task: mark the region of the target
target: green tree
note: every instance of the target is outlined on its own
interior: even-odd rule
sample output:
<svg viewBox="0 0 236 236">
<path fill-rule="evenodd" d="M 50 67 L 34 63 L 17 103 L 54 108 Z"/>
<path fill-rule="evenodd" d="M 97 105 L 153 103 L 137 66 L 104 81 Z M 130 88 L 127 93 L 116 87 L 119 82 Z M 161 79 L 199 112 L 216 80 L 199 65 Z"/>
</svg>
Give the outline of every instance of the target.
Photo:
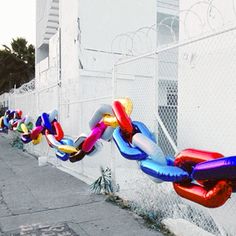
<svg viewBox="0 0 236 236">
<path fill-rule="evenodd" d="M 35 74 L 35 49 L 33 45 L 28 43 L 26 39 L 22 38 L 17 38 L 12 40 L 10 47 L 3 45 L 3 49 L 0 52 L 0 94 L 6 92 L 7 92 L 15 86 L 18 87 L 34 78 Z"/>
</svg>

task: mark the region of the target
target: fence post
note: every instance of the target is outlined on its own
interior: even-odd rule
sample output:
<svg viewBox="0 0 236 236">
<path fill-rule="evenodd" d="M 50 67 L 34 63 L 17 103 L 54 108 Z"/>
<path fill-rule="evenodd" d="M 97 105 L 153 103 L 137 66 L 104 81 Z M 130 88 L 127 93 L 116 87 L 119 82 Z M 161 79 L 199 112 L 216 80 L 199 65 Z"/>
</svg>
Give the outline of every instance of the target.
<svg viewBox="0 0 236 236">
<path fill-rule="evenodd" d="M 12 108 L 11 107 L 11 93 L 9 93 L 8 96 L 8 109 Z"/>
<path fill-rule="evenodd" d="M 159 81 L 158 72 L 159 66 L 158 59 L 158 55 L 157 51 L 155 51 L 154 56 L 154 73 L 153 78 L 154 76 L 153 87 L 154 90 L 153 95 L 154 95 L 153 98 L 153 111 L 154 115 L 153 113 L 154 118 L 153 116 L 154 122 L 153 120 L 154 124 L 154 129 L 153 129 L 155 133 L 155 129 L 156 125 L 155 126 L 156 120 L 155 114 L 156 110 L 158 113 L 158 94 L 159 90 L 158 92 L 159 87 L 158 85 Z M 156 134 L 159 135 L 158 133 Z M 158 131 L 158 129 L 156 130 Z M 157 140 L 159 140 L 158 138 Z"/>
<path fill-rule="evenodd" d="M 114 189 L 116 186 L 116 149 L 114 145 L 113 139 L 112 138 L 110 147 L 111 155 L 110 153 L 111 159 L 111 176 Z M 112 100 L 113 102 L 116 97 L 117 81 L 116 76 L 116 69 L 117 69 L 115 64 L 114 63 L 112 70 Z"/>
<path fill-rule="evenodd" d="M 62 101 L 61 103 L 62 98 L 61 100 L 62 92 L 62 86 L 61 69 L 61 28 L 59 28 L 58 33 L 57 51 L 57 69 L 58 67 L 57 75 L 58 93 L 58 110 L 59 116 L 58 114 L 58 119 L 61 123 L 60 117 L 61 119 L 61 105 Z"/>
</svg>

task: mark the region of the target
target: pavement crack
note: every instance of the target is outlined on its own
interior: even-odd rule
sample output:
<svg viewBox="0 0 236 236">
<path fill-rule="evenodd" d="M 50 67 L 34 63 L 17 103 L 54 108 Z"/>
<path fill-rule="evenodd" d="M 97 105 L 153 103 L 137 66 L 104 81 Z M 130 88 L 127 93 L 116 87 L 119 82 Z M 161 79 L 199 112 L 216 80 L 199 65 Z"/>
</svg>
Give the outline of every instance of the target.
<svg viewBox="0 0 236 236">
<path fill-rule="evenodd" d="M 7 212 L 7 213 L 12 215 L 12 213 L 5 200 L 2 192 L 0 188 L 0 205 L 4 207 Z"/>
<path fill-rule="evenodd" d="M 33 211 L 31 212 L 26 212 L 17 214 L 15 213 L 11 213 L 11 216 L 19 216 L 32 214 L 46 212 L 54 211 L 56 210 L 67 209 L 79 206 L 81 206 L 95 204 L 100 202 L 102 201 L 92 201 L 94 202 L 89 202 L 81 204 L 75 204 L 73 205 L 60 207 L 52 208 L 45 209 Z M 4 218 L 7 216 L 3 216 L 1 217 L 0 218 L 0 219 Z"/>
<path fill-rule="evenodd" d="M 39 204 L 41 208 L 44 208 L 40 201 L 39 200 L 33 193 L 31 189 L 25 182 L 20 179 L 20 180 L 18 180 L 29 192 L 37 203 Z M 18 179 L 19 179 L 18 176 L 17 172 L 15 171 L 13 167 L 6 162 L 3 163 L 11 170 L 11 171 L 17 180 Z M 21 157 L 21 159 L 23 155 L 24 158 L 24 156 L 23 154 Z"/>
</svg>

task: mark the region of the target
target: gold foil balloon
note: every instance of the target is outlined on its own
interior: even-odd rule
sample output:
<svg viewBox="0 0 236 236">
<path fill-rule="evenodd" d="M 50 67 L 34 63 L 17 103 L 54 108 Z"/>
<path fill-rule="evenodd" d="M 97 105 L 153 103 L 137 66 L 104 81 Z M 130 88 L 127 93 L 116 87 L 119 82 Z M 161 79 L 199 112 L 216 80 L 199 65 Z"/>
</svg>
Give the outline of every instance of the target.
<svg viewBox="0 0 236 236">
<path fill-rule="evenodd" d="M 133 108 L 133 104 L 131 99 L 127 97 L 125 98 L 116 99 L 115 101 L 119 101 L 125 109 L 126 112 L 128 116 L 130 116 L 132 112 Z M 115 116 L 110 114 L 106 114 L 103 119 L 104 124 L 108 125 L 106 126 L 110 126 L 114 128 L 115 128 L 119 125 L 118 124 L 117 120 Z"/>
</svg>

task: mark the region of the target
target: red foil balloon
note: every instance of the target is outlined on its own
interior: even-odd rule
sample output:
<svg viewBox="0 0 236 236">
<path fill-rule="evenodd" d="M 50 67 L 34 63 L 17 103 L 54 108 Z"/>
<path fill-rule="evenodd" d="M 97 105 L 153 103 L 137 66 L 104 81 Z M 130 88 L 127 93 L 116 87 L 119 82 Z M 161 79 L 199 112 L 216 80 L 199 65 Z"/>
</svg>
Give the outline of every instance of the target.
<svg viewBox="0 0 236 236">
<path fill-rule="evenodd" d="M 21 111 L 23 110 L 17 109 L 16 110 L 16 111 L 18 118 L 21 118 L 23 112 Z"/>
<path fill-rule="evenodd" d="M 218 207 L 224 204 L 231 195 L 232 191 L 231 182 L 225 180 L 215 181 L 205 180 L 200 182 L 201 186 L 194 183 L 174 183 L 173 185 L 176 193 L 182 197 L 202 205 L 206 207 L 213 208 Z M 191 149 L 186 149 L 178 154 L 175 160 L 174 165 L 183 168 L 190 172 L 191 172 L 193 166 L 198 163 L 219 158 L 223 156 L 222 154 L 214 152 L 208 152 L 199 150 Z"/>
<path fill-rule="evenodd" d="M 14 119 L 11 125 L 12 128 L 16 128 L 18 124 L 19 121 L 20 123 L 20 120 L 15 120 L 14 122 Z"/>
<path fill-rule="evenodd" d="M 57 141 L 59 141 L 64 137 L 64 133 L 62 128 L 59 122 L 55 121 L 51 123 L 53 124 L 52 125 L 53 129 L 55 132 L 54 136 Z M 50 131 L 46 130 L 45 129 L 45 133 L 46 135 L 50 134 Z"/>
<path fill-rule="evenodd" d="M 232 192 L 232 188 L 228 182 L 224 180 L 221 180 L 217 182 L 211 187 L 203 187 L 195 184 L 189 183 L 191 184 L 184 184 L 174 183 L 173 185 L 176 192 L 176 193 L 182 197 L 202 205 L 209 208 L 215 208 L 223 205 L 230 197 Z"/>
<path fill-rule="evenodd" d="M 115 115 L 118 123 L 122 131 L 129 136 L 132 136 L 133 131 L 133 127 L 130 119 L 121 103 L 118 101 L 114 101 L 113 104 L 112 108 Z"/>
<path fill-rule="evenodd" d="M 191 165 L 191 167 L 194 163 L 195 165 L 201 162 L 202 162 L 219 158 L 223 157 L 223 155 L 219 153 L 215 152 L 211 152 L 199 150 L 193 149 L 186 149 L 182 151 L 176 156 L 175 161 L 175 163 L 174 161 L 175 166 L 183 167 L 183 166 L 187 167 L 187 165 Z"/>
</svg>

